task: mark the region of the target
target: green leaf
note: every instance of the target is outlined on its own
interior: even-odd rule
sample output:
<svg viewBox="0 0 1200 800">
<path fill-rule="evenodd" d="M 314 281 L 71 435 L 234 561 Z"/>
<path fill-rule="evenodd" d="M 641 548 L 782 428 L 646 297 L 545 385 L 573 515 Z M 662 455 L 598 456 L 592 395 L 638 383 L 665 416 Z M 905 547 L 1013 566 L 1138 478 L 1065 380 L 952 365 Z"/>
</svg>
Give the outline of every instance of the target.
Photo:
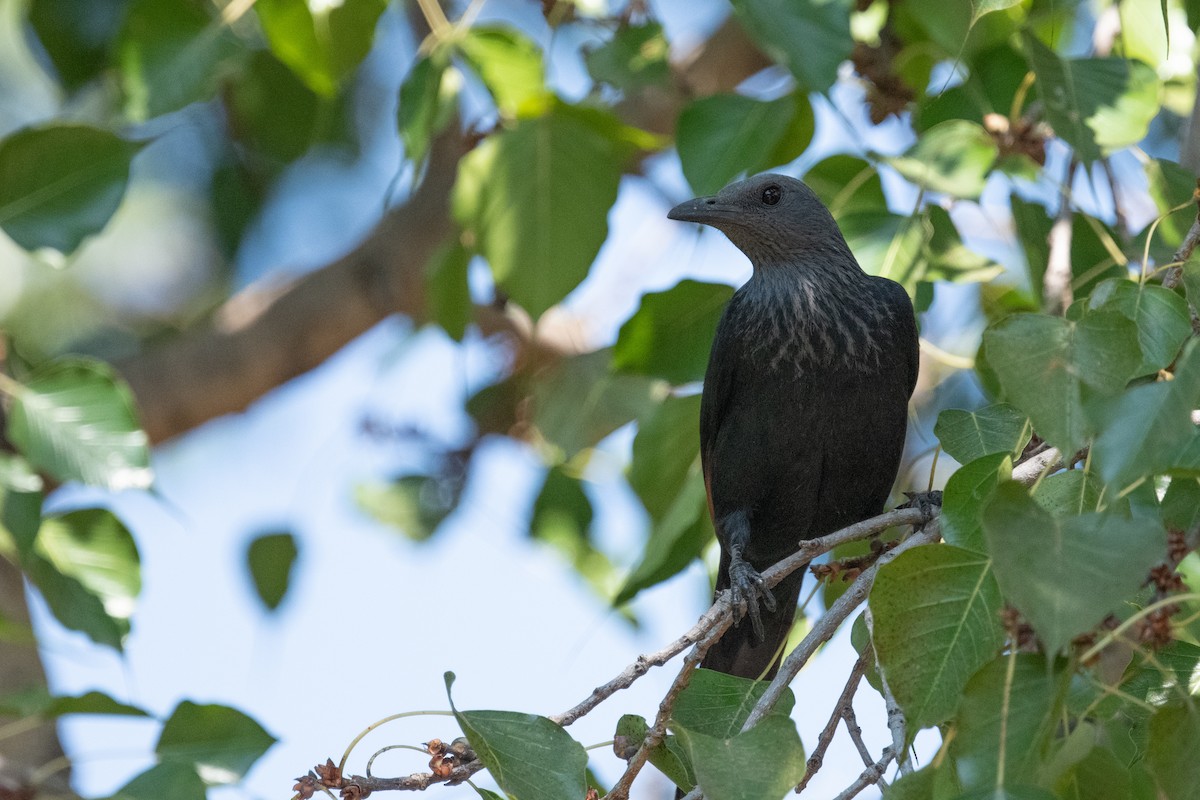
<svg viewBox="0 0 1200 800">
<path fill-rule="evenodd" d="M 762 101 L 736 94 L 714 94 L 694 100 L 679 115 L 677 126 L 677 147 L 684 174 L 695 193 L 702 195 L 714 194 L 740 174 L 757 171 L 768 164 L 762 164 L 763 156 L 773 150 L 784 137 L 795 111 L 793 103 L 788 97 L 770 101 Z"/>
<path fill-rule="evenodd" d="M 78 510 L 46 518 L 39 530 L 34 550 L 62 574 L 78 581 L 87 591 L 100 599 L 107 615 L 123 621 L 131 616 L 141 587 L 140 559 L 133 537 L 119 519 L 108 509 L 94 508 Z"/>
<path fill-rule="evenodd" d="M 257 595 L 269 611 L 276 610 L 287 593 L 295 561 L 298 551 L 295 538 L 290 532 L 281 532 L 260 535 L 252 540 L 247 551 L 247 564 Z"/>
<path fill-rule="evenodd" d="M 78 124 L 50 124 L 21 130 L 0 141 L 0 227 L 20 246 L 28 250 L 50 248 L 70 254 L 88 237 L 101 232 L 120 204 L 128 181 L 130 164 L 142 145 L 126 141 L 107 131 Z"/>
<path fill-rule="evenodd" d="M 880 178 L 875 166 L 865 160 L 846 155 L 833 155 L 812 166 L 804 176 L 804 181 L 826 205 L 834 216 L 840 219 L 843 214 L 864 211 L 871 212 L 886 211 L 887 205 Z"/>
<path fill-rule="evenodd" d="M 1129 800 L 1133 797 L 1132 782 L 1129 770 L 1111 751 L 1104 747 L 1096 746 L 1074 767 L 1068 778 L 1065 796 L 1089 800 Z"/>
<path fill-rule="evenodd" d="M 430 260 L 426 281 L 427 302 L 429 315 L 455 341 L 461 342 L 474 314 L 474 305 L 471 297 L 468 279 L 471 254 L 456 240 L 439 249 Z"/>
<path fill-rule="evenodd" d="M 407 158 L 415 164 L 423 161 L 433 138 L 447 125 L 456 109 L 460 79 L 457 70 L 445 62 L 444 58 L 436 52 L 417 60 L 400 87 L 398 111 L 398 127 Z"/>
<path fill-rule="evenodd" d="M 514 128 L 489 137 L 462 160 L 453 194 L 454 215 L 474 239 L 474 245 L 488 261 L 497 284 L 535 318 L 560 301 L 583 280 L 607 235 L 607 215 L 616 198 L 621 172 L 621 153 L 626 149 L 571 114 L 555 111 L 534 119 L 520 120 Z"/>
<path fill-rule="evenodd" d="M 900 216 L 883 210 L 847 213 L 838 221 L 847 242 L 863 269 L 870 274 L 887 277 L 900 283 L 912 294 L 924 276 L 925 264 L 922 253 L 931 231 L 927 226 L 927 218 L 924 214 L 913 217 Z"/>
<path fill-rule="evenodd" d="M 98 691 L 92 691 L 76 696 L 52 696 L 44 687 L 27 692 L 0 697 L 0 715 L 49 719 L 71 714 L 103 715 L 141 717 L 149 717 L 149 713 L 138 707 L 119 702 L 108 695 Z"/>
<path fill-rule="evenodd" d="M 121 27 L 128 5 L 126 0 L 103 0 L 87 3 L 85 9 L 81 9 L 79 0 L 37 0 L 26 4 L 29 23 L 50 60 L 60 81 L 68 91 L 72 92 L 101 74 L 109 64 L 111 46 Z"/>
<path fill-rule="evenodd" d="M 1075 469 L 1048 476 L 1036 484 L 1032 496 L 1038 505 L 1055 516 L 1072 516 L 1104 510 L 1104 485 L 1092 474 L 1079 469 Z M 1122 511 L 1122 500 L 1112 500 L 1110 510 L 1115 512 Z"/>
<path fill-rule="evenodd" d="M 1015 458 L 1019 456 L 1029 442 L 1032 431 L 1028 418 L 1009 404 L 994 404 L 972 412 L 956 409 L 946 409 L 939 414 L 934 430 L 945 452 L 963 465 L 987 455 L 995 453 L 1006 453 Z"/>
<path fill-rule="evenodd" d="M 1150 122 L 1159 111 L 1159 83 L 1155 70 L 1143 63 L 1115 57 L 1064 59 L 1043 44 L 1032 33 L 1024 32 L 1022 39 L 1045 109 L 1046 117 L 1056 134 L 1072 146 L 1081 160 L 1090 163 L 1116 150 L 1135 144 L 1145 137 Z"/>
<path fill-rule="evenodd" d="M 41 513 L 43 498 L 43 484 L 41 478 L 31 470 L 27 462 L 19 456 L 10 454 L 0 454 L 0 529 L 0 555 L 15 561 L 26 557 L 31 553 L 41 522 Z"/>
<path fill-rule="evenodd" d="M 192 103 L 212 99 L 225 78 L 238 71 L 238 60 L 246 52 L 230 28 L 213 13 L 217 8 L 197 0 L 134 0 L 129 8 L 117 46 L 122 85 L 126 98 L 126 111 L 133 120 L 140 121 L 178 110 Z"/>
<path fill-rule="evenodd" d="M 1058 710 L 1064 688 L 1064 675 L 1050 668 L 1043 656 L 1034 654 L 1009 654 L 995 659 L 978 671 L 966 685 L 957 713 L 957 734 L 949 746 L 963 790 L 988 790 L 963 797 L 991 798 L 1042 797 L 1047 795 L 1006 794 L 999 786 L 1016 790 L 1016 785 L 1031 782 L 1038 772 L 1048 740 L 1058 721 Z M 1003 758 L 1003 785 L 998 780 L 1001 753 Z"/>
<path fill-rule="evenodd" d="M 988 258 L 973 251 L 964 244 L 955 225 L 948 212 L 939 206 L 931 205 L 924 210 L 928 223 L 928 230 L 921 254 L 925 267 L 919 279 L 926 281 L 979 282 L 988 281 L 1004 272 L 1004 268 Z"/>
<path fill-rule="evenodd" d="M 540 115 L 552 98 L 546 85 L 542 51 L 533 41 L 515 28 L 495 26 L 480 26 L 470 28 L 458 44 L 461 54 L 490 91 L 500 113 L 507 118 Z"/>
<path fill-rule="evenodd" d="M 1164 522 L 1169 529 L 1188 531 L 1200 523 L 1200 478 L 1176 476 L 1172 478 L 1165 494 L 1162 499 L 1161 509 Z"/>
<path fill-rule="evenodd" d="M 910 549 L 880 569 L 870 596 L 875 652 L 888 685 L 904 712 L 911 732 L 941 723 L 953 715 L 968 679 L 998 653 L 1006 637 L 999 615 L 1003 602 L 987 556 L 948 545 L 931 545 Z"/>
<path fill-rule="evenodd" d="M 887 159 L 888 163 L 903 176 L 928 190 L 962 198 L 975 199 L 981 194 L 988 175 L 998 156 L 997 145 L 991 136 L 978 124 L 965 120 L 949 120 L 938 124 L 923 133 L 918 140 L 904 155 Z"/>
<path fill-rule="evenodd" d="M 76 480 L 110 489 L 145 488 L 152 483 L 147 437 L 138 424 L 133 397 L 127 386 L 108 365 L 95 360 L 80 358 L 65 358 L 50 362 L 35 370 L 15 397 L 7 427 L 8 437 L 31 463 L 60 480 Z"/>
<path fill-rule="evenodd" d="M 207 796 L 206 786 L 194 767 L 185 763 L 167 761 L 153 766 L 133 778 L 108 800 L 160 800 L 165 797 L 174 800 L 205 800 Z"/>
<path fill-rule="evenodd" d="M 965 464 L 953 473 L 944 488 L 941 520 L 943 537 L 948 544 L 976 552 L 986 552 L 982 530 L 982 506 L 999 484 L 1012 478 L 1012 459 L 1008 453 L 993 453 Z"/>
<path fill-rule="evenodd" d="M 272 52 L 315 92 L 325 98 L 335 95 L 344 79 L 355 70 L 371 48 L 378 19 L 387 5 L 386 0 L 345 0 L 336 4 L 327 4 L 318 12 L 305 0 L 258 0 L 254 7 Z"/>
<path fill-rule="evenodd" d="M 1149 724 L 1150 738 L 1146 759 L 1147 766 L 1154 777 L 1162 797 L 1166 800 L 1193 800 L 1196 788 L 1200 783 L 1200 715 L 1194 707 L 1175 705 L 1160 708 L 1151 719 Z"/>
<path fill-rule="evenodd" d="M 1091 629 L 1133 595 L 1145 581 L 1149 569 L 1165 557 L 1165 533 L 1159 523 L 1143 518 L 1126 519 L 1107 512 L 1057 518 L 1041 508 L 1018 483 L 1006 483 L 998 487 L 983 511 L 983 530 L 997 579 L 1006 599 L 1026 617 L 1041 639 L 1048 653 L 1058 654 L 1074 637 Z"/>
<path fill-rule="evenodd" d="M 583 797 L 586 787 L 587 754 L 583 747 L 566 733 L 562 727 L 544 717 L 516 712 L 487 710 L 479 711 L 458 711 L 451 698 L 452 709 L 473 750 L 505 793 L 523 800 L 560 800 L 564 798 Z M 445 678 L 448 697 L 455 675 L 447 671 Z"/>
<path fill-rule="evenodd" d="M 641 376 L 610 373 L 609 368 L 611 353 L 607 349 L 563 359 L 540 378 L 533 390 L 533 423 L 550 449 L 550 462 L 568 460 L 584 449 L 591 447 L 620 427 L 641 416 L 652 407 L 654 382 Z"/>
<path fill-rule="evenodd" d="M 1120 22 L 1120 38 L 1123 54 L 1132 59 L 1136 59 L 1157 69 L 1167 59 L 1168 49 L 1168 3 L 1163 0 L 1123 0 L 1118 7 Z"/>
<path fill-rule="evenodd" d="M 598 47 L 585 50 L 585 62 L 589 72 L 595 81 L 607 83 L 619 89 L 633 91 L 650 86 L 665 84 L 670 76 L 669 48 L 660 23 L 649 21 L 642 24 L 626 25 L 619 28 L 611 39 Z"/>
<path fill-rule="evenodd" d="M 741 730 L 750 713 L 769 686 L 769 681 L 757 681 L 699 668 L 687 686 L 680 694 L 672 713 L 672 721 L 684 727 L 690 732 L 719 739 L 726 739 L 736 736 Z M 770 715 L 790 716 L 796 699 L 790 690 L 785 690 Z"/>
<path fill-rule="evenodd" d="M 1181 357 L 1173 380 L 1135 386 L 1111 404 L 1106 404 L 1099 414 L 1102 431 L 1095 441 L 1093 456 L 1098 473 L 1113 489 L 1121 490 L 1142 477 L 1166 471 L 1180 461 L 1195 432 L 1190 413 L 1200 399 L 1200 349 L 1192 342 Z"/>
<path fill-rule="evenodd" d="M 26 576 L 39 591 L 54 617 L 66 628 L 83 632 L 94 642 L 109 646 L 118 651 L 122 650 L 122 642 L 129 629 L 125 618 L 115 618 L 107 612 L 101 599 L 75 578 L 62 573 L 47 559 L 36 553 L 31 553 L 22 558 L 22 568 Z"/>
<path fill-rule="evenodd" d="M 1081 448 L 1092 431 L 1082 410 L 1086 394 L 1110 395 L 1119 392 L 1134 373 L 1141 358 L 1134 325 L 1123 316 L 1111 311 L 1096 311 L 1075 322 L 1038 314 L 1013 314 L 985 331 L 983 341 L 987 361 L 1000 382 L 1005 398 L 1030 417 L 1035 431 L 1064 453 L 1073 453 Z"/>
<path fill-rule="evenodd" d="M 708 800 L 780 800 L 794 788 L 806 771 L 805 754 L 793 721 L 783 715 L 770 715 L 750 730 L 729 738 L 719 738 L 698 733 L 678 724 L 672 726 L 676 735 L 689 754 L 701 789 Z"/>
<path fill-rule="evenodd" d="M 453 488 L 437 478 L 429 475 L 413 474 L 398 477 L 390 481 L 371 481 L 358 485 L 354 492 L 355 501 L 363 511 L 376 520 L 398 530 L 413 541 L 424 541 L 432 537 L 441 523 L 454 509 L 457 500 Z"/>
<path fill-rule="evenodd" d="M 329 101 L 319 97 L 291 71 L 268 51 L 262 50 L 254 53 L 240 78 L 230 86 L 224 96 L 231 116 L 231 131 L 238 140 L 249 144 L 259 153 L 267 157 L 273 167 L 289 163 L 300 157 L 325 136 L 331 109 Z"/>
<path fill-rule="evenodd" d="M 1088 304 L 1091 309 L 1101 308 L 1117 311 L 1136 324 L 1143 361 L 1137 370 L 1137 375 L 1152 374 L 1170 365 L 1175 359 L 1180 347 L 1192 332 L 1187 304 L 1178 294 L 1161 286 L 1145 285 L 1126 279 L 1109 279 L 1098 285 L 1089 298 Z"/>
<path fill-rule="evenodd" d="M 699 556 L 714 534 L 707 507 L 707 499 L 703 477 L 697 467 L 690 474 L 686 482 L 659 519 L 655 520 L 642 555 L 613 601 L 614 606 L 619 606 L 631 599 L 640 591 L 663 581 L 679 572 Z"/>
<path fill-rule="evenodd" d="M 547 472 L 545 481 L 534 503 L 528 532 L 532 538 L 549 543 L 561 552 L 598 593 L 606 598 L 612 595 L 615 569 L 608 557 L 594 546 L 591 536 L 593 509 L 580 480 L 570 475 L 560 466 L 554 466 Z"/>
<path fill-rule="evenodd" d="M 696 781 L 688 754 L 675 736 L 667 735 L 661 743 L 649 752 L 649 761 L 679 788 L 688 791 L 694 786 Z M 626 746 L 635 747 L 644 740 L 649 728 L 644 718 L 631 714 L 625 714 L 618 722 L 616 733 L 618 739 L 623 738 Z"/>
<path fill-rule="evenodd" d="M 661 520 L 668 511 L 688 480 L 688 476 L 698 471 L 700 414 L 701 396 L 693 395 L 668 397 L 649 414 L 639 422 L 637 434 L 634 439 L 628 481 L 653 520 Z"/>
<path fill-rule="evenodd" d="M 990 13 L 1004 10 L 1020 4 L 1022 0 L 970 0 L 972 11 L 972 26 L 982 17 Z"/>
<path fill-rule="evenodd" d="M 849 57 L 854 45 L 850 32 L 850 10 L 848 4 L 841 2 L 794 2 L 790 0 L 734 0 L 733 5 L 740 21 L 749 35 L 772 59 L 788 68 L 807 92 L 825 92 L 835 83 L 840 64 Z"/>
<path fill-rule="evenodd" d="M 201 705 L 185 700 L 176 707 L 163 726 L 155 751 L 162 761 L 191 765 L 206 783 L 221 785 L 235 783 L 241 780 L 257 760 L 277 741 L 254 720 L 235 708 L 214 704 Z"/>
<path fill-rule="evenodd" d="M 733 294 L 733 289 L 725 284 L 703 283 L 685 279 L 667 291 L 647 293 L 643 296 L 638 310 L 622 325 L 613 352 L 613 365 L 615 369 L 663 378 L 676 385 L 703 380 L 716 328 L 726 305 Z"/>
</svg>

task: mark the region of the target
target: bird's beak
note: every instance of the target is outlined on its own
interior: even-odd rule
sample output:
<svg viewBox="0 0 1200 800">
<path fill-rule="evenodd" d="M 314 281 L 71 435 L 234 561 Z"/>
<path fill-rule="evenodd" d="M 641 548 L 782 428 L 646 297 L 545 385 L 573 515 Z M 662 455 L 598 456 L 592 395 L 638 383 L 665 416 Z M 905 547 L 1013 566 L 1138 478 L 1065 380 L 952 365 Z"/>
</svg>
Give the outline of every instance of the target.
<svg viewBox="0 0 1200 800">
<path fill-rule="evenodd" d="M 715 196 L 707 196 L 686 201 L 672 208 L 667 215 L 670 220 L 687 221 L 705 224 L 713 224 L 719 220 L 727 218 L 734 210 L 719 202 Z"/>
</svg>

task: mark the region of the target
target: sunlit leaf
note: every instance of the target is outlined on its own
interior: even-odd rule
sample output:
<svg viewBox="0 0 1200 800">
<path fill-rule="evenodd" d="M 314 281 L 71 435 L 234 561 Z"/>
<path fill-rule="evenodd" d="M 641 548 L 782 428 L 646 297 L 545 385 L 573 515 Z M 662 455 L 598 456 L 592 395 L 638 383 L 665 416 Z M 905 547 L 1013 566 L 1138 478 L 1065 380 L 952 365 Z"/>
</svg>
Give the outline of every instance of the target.
<svg viewBox="0 0 1200 800">
<path fill-rule="evenodd" d="M 946 409 L 939 414 L 934 432 L 946 453 L 964 465 L 991 453 L 1007 453 L 1014 458 L 1020 455 L 1029 440 L 1032 431 L 1028 418 L 1012 406 L 1005 404 L 994 404 L 971 412 L 957 409 Z"/>
<path fill-rule="evenodd" d="M 456 107 L 460 79 L 456 69 L 447 63 L 440 53 L 435 53 L 417 60 L 400 87 L 398 111 L 398 127 L 407 158 L 416 163 L 423 161 L 433 137 L 445 127 L 452 117 Z"/>
<path fill-rule="evenodd" d="M 191 765 L 206 783 L 220 785 L 240 781 L 253 765 L 277 740 L 263 729 L 256 721 L 237 709 L 222 705 L 213 704 L 201 705 L 186 700 L 178 704 L 163 726 L 154 752 L 165 762 Z"/>
<path fill-rule="evenodd" d="M 514 128 L 489 137 L 462 160 L 454 190 L 453 204 L 456 217 L 474 238 L 474 247 L 487 259 L 498 286 L 536 318 L 561 300 L 582 281 L 608 233 L 607 214 L 617 195 L 623 148 L 571 114 L 552 112 L 538 118 L 522 120 Z"/>
<path fill-rule="evenodd" d="M 288 66 L 318 95 L 332 97 L 347 76 L 356 68 L 370 49 L 374 38 L 376 24 L 387 4 L 386 0 L 350 0 L 318 6 L 303 0 L 257 0 L 254 6 L 271 50 L 279 60 Z"/>
<path fill-rule="evenodd" d="M 34 551 L 48 560 L 62 574 L 78 581 L 89 592 L 101 600 L 108 615 L 117 619 L 128 619 L 132 614 L 141 586 L 141 571 L 139 555 L 134 539 L 123 523 L 110 510 L 99 508 L 77 510 L 45 518 L 39 531 Z"/>
<path fill-rule="evenodd" d="M 991 136 L 978 124 L 965 120 L 949 120 L 924 131 L 917 141 L 904 155 L 888 159 L 888 163 L 905 177 L 929 190 L 964 198 L 977 198 L 982 191 L 988 174 L 998 155 L 997 147 Z"/>
<path fill-rule="evenodd" d="M 111 368 L 101 362 L 79 358 L 67 358 L 48 363 L 34 372 L 15 397 L 7 429 L 8 436 L 30 462 L 61 480 L 75 480 L 112 489 L 145 488 L 152 482 L 147 437 L 138 425 L 132 393 Z"/>
<path fill-rule="evenodd" d="M 72 253 L 83 240 L 102 231 L 120 204 L 127 184 L 131 162 L 141 146 L 103 130 L 76 124 L 55 123 L 40 127 L 23 129 L 0 141 L 0 229 L 27 251 L 50 247 L 63 253 Z"/>
<path fill-rule="evenodd" d="M 846 155 L 833 155 L 815 164 L 804 174 L 804 181 L 830 209 L 834 216 L 840 219 L 843 214 L 861 211 L 875 212 L 887 209 L 887 202 L 883 192 L 882 183 L 875 166 L 864 160 Z"/>
<path fill-rule="evenodd" d="M 649 21 L 645 23 L 625 26 L 618 29 L 610 40 L 598 47 L 586 51 L 585 58 L 588 70 L 594 79 L 628 91 L 654 85 L 666 83 L 670 73 L 668 54 L 669 48 L 660 23 Z"/>
<path fill-rule="evenodd" d="M 466 60 L 480 77 L 491 93 L 500 112 L 507 117 L 536 116 L 545 108 L 551 97 L 546 86 L 542 53 L 539 47 L 524 34 L 514 28 L 494 26 L 477 26 L 471 28 L 458 44 Z"/>
</svg>

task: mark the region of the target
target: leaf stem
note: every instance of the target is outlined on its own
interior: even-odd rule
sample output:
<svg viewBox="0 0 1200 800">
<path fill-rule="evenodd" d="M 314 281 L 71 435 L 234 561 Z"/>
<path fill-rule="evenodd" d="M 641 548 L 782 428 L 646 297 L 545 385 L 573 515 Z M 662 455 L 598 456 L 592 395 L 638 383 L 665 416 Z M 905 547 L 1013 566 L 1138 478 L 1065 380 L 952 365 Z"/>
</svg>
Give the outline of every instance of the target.
<svg viewBox="0 0 1200 800">
<path fill-rule="evenodd" d="M 1105 648 L 1114 642 L 1118 636 L 1145 617 L 1163 607 L 1181 602 L 1200 600 L 1200 593 L 1192 593 L 1173 595 L 1159 600 L 1141 609 L 1100 639 L 1080 656 L 1080 662 L 1086 663 L 1096 656 Z"/>
<path fill-rule="evenodd" d="M 364 737 L 377 728 L 389 722 L 406 717 L 419 716 L 455 716 L 451 711 L 431 710 L 422 710 L 397 713 L 381 719 L 369 725 L 354 738 L 347 747 L 339 763 L 339 771 L 344 773 L 346 763 L 352 751 Z"/>
</svg>

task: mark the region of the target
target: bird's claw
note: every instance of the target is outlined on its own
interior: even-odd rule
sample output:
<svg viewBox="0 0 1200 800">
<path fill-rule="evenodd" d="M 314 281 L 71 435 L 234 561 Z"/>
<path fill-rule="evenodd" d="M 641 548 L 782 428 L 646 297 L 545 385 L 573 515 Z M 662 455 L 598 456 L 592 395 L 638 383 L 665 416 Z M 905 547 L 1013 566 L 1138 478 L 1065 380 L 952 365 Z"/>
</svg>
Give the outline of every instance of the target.
<svg viewBox="0 0 1200 800">
<path fill-rule="evenodd" d="M 765 640 L 765 632 L 761 617 L 760 604 L 771 614 L 776 610 L 776 602 L 773 594 L 767 586 L 761 574 L 747 562 L 736 556 L 730 563 L 729 570 L 731 601 L 734 614 L 734 624 L 738 625 L 744 616 L 749 616 L 756 643 Z"/>
</svg>

